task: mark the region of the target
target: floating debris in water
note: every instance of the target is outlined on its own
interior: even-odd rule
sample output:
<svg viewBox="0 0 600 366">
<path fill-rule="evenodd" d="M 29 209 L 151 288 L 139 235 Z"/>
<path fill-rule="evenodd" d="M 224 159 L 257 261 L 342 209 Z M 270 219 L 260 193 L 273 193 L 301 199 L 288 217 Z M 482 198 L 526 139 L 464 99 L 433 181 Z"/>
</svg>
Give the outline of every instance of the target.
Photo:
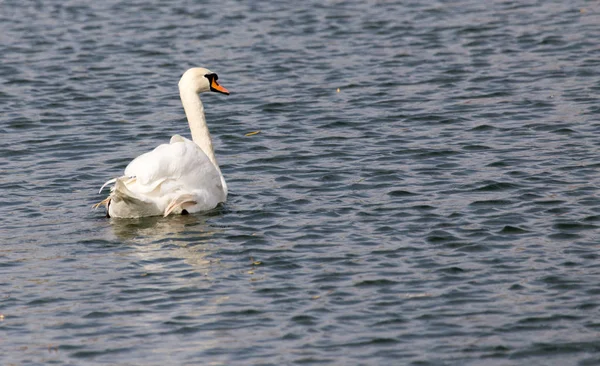
<svg viewBox="0 0 600 366">
<path fill-rule="evenodd" d="M 250 132 L 245 134 L 245 136 L 252 136 L 260 133 L 262 131 L 258 130 L 256 131 Z"/>
</svg>

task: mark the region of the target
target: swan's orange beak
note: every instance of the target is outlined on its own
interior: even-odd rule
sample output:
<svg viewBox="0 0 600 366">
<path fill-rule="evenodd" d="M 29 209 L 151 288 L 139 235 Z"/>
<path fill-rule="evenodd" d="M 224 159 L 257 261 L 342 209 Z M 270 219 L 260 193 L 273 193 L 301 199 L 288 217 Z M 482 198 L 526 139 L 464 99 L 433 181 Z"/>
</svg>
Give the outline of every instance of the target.
<svg viewBox="0 0 600 366">
<path fill-rule="evenodd" d="M 215 78 L 212 78 L 211 84 L 210 86 L 211 90 L 217 92 L 222 93 L 228 95 L 230 94 L 228 90 L 217 82 Z"/>
</svg>

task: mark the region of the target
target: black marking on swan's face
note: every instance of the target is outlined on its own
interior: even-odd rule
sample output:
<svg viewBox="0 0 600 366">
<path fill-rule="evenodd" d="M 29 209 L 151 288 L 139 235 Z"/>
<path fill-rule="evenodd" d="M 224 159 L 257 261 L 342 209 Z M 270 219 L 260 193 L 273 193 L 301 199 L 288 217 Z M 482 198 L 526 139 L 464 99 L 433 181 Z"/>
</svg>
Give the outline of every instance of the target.
<svg viewBox="0 0 600 366">
<path fill-rule="evenodd" d="M 211 91 L 221 93 L 227 95 L 229 95 L 229 91 L 218 83 L 218 75 L 215 73 L 212 73 L 204 75 L 209 81 L 209 86 Z"/>
</svg>

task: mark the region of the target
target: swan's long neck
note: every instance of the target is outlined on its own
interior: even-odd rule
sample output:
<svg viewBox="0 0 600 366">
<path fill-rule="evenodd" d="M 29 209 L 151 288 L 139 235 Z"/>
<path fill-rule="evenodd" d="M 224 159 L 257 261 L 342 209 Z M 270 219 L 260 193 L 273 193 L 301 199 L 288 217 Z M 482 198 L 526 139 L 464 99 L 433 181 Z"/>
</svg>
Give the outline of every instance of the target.
<svg viewBox="0 0 600 366">
<path fill-rule="evenodd" d="M 182 102 L 188 121 L 191 132 L 192 139 L 204 152 L 216 168 L 220 171 L 213 149 L 211 137 L 206 123 L 203 105 L 198 95 L 193 91 L 188 89 L 180 88 L 180 95 Z"/>
</svg>

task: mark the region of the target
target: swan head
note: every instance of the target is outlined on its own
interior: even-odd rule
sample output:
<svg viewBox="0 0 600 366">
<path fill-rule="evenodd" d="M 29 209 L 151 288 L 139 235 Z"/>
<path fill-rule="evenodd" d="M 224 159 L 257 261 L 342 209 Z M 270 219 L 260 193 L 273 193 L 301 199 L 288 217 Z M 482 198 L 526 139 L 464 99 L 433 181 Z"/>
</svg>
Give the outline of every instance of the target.
<svg viewBox="0 0 600 366">
<path fill-rule="evenodd" d="M 229 95 L 229 91 L 224 87 L 218 83 L 218 75 L 215 73 L 205 68 L 196 67 L 198 68 L 189 68 L 182 76 L 179 82 L 179 91 L 190 90 L 196 93 L 196 94 L 210 91 Z"/>
</svg>

